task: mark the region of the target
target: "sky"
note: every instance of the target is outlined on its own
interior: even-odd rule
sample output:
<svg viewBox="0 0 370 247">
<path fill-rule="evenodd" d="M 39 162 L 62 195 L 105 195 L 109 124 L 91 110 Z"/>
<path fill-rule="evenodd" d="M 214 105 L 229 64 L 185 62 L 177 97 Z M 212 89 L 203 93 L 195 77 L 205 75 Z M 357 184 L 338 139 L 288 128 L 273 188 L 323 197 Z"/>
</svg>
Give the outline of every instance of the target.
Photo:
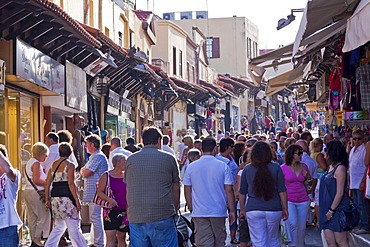
<svg viewBox="0 0 370 247">
<path fill-rule="evenodd" d="M 303 13 L 295 13 L 296 19 L 289 25 L 279 30 L 276 29 L 279 19 L 285 18 L 291 13 L 291 9 L 297 9 L 306 7 L 307 0 L 256 0 L 254 1 L 248 0 L 165 0 L 136 0 L 137 5 L 137 9 L 148 10 L 153 11 L 154 6 L 154 13 L 162 17 L 162 13 L 170 12 L 193 11 L 203 11 L 208 9 L 208 18 L 232 17 L 235 15 L 239 17 L 246 17 L 259 27 L 259 49 L 275 49 L 282 45 L 287 45 L 294 42 L 297 30 L 298 30 L 302 14 Z"/>
</svg>

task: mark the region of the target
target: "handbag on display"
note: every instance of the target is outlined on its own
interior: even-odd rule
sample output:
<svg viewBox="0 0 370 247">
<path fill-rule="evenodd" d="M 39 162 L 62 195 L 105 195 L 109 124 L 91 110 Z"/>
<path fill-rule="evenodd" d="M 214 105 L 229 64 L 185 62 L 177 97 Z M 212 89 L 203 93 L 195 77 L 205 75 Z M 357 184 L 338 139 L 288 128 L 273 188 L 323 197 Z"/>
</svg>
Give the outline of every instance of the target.
<svg viewBox="0 0 370 247">
<path fill-rule="evenodd" d="M 103 208 L 111 209 L 114 207 L 109 202 L 104 199 L 100 198 L 98 195 L 98 189 L 95 194 L 93 199 L 93 203 L 94 203 L 99 206 Z M 113 192 L 110 187 L 110 177 L 108 172 L 106 172 L 107 176 L 107 180 L 104 192 L 104 194 L 113 199 L 115 199 L 113 193 Z"/>
</svg>

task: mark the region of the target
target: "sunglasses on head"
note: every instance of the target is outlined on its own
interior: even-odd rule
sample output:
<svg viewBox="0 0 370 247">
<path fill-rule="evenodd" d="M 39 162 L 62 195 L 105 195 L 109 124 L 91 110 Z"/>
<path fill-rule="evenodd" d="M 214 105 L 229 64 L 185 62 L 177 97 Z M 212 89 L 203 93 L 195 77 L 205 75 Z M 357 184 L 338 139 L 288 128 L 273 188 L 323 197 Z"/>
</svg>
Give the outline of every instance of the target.
<svg viewBox="0 0 370 247">
<path fill-rule="evenodd" d="M 354 137 L 353 139 L 354 141 L 358 140 L 362 140 L 362 138 L 360 137 Z"/>
</svg>

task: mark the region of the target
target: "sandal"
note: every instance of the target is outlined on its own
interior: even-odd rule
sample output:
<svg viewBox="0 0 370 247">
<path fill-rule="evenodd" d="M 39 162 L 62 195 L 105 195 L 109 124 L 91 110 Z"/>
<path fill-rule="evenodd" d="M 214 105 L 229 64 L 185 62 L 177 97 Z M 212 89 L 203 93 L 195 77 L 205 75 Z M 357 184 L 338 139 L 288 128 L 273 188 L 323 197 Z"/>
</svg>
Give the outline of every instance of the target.
<svg viewBox="0 0 370 247">
<path fill-rule="evenodd" d="M 240 242 L 236 239 L 232 239 L 230 242 L 230 244 L 240 244 Z"/>
</svg>

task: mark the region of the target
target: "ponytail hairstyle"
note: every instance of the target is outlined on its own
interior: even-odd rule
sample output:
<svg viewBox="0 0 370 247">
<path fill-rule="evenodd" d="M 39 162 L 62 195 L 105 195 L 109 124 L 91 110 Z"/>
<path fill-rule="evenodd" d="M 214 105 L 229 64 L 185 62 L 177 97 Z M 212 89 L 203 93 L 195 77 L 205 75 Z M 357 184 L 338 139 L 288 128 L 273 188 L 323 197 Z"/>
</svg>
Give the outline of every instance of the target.
<svg viewBox="0 0 370 247">
<path fill-rule="evenodd" d="M 257 168 L 257 171 L 255 175 L 253 183 L 254 193 L 256 197 L 263 198 L 266 202 L 272 199 L 275 193 L 276 189 L 275 181 L 272 175 L 267 166 L 272 160 L 272 151 L 271 147 L 266 143 L 261 141 L 257 141 L 254 145 L 251 151 L 250 157 L 251 159 L 251 164 Z"/>
</svg>

